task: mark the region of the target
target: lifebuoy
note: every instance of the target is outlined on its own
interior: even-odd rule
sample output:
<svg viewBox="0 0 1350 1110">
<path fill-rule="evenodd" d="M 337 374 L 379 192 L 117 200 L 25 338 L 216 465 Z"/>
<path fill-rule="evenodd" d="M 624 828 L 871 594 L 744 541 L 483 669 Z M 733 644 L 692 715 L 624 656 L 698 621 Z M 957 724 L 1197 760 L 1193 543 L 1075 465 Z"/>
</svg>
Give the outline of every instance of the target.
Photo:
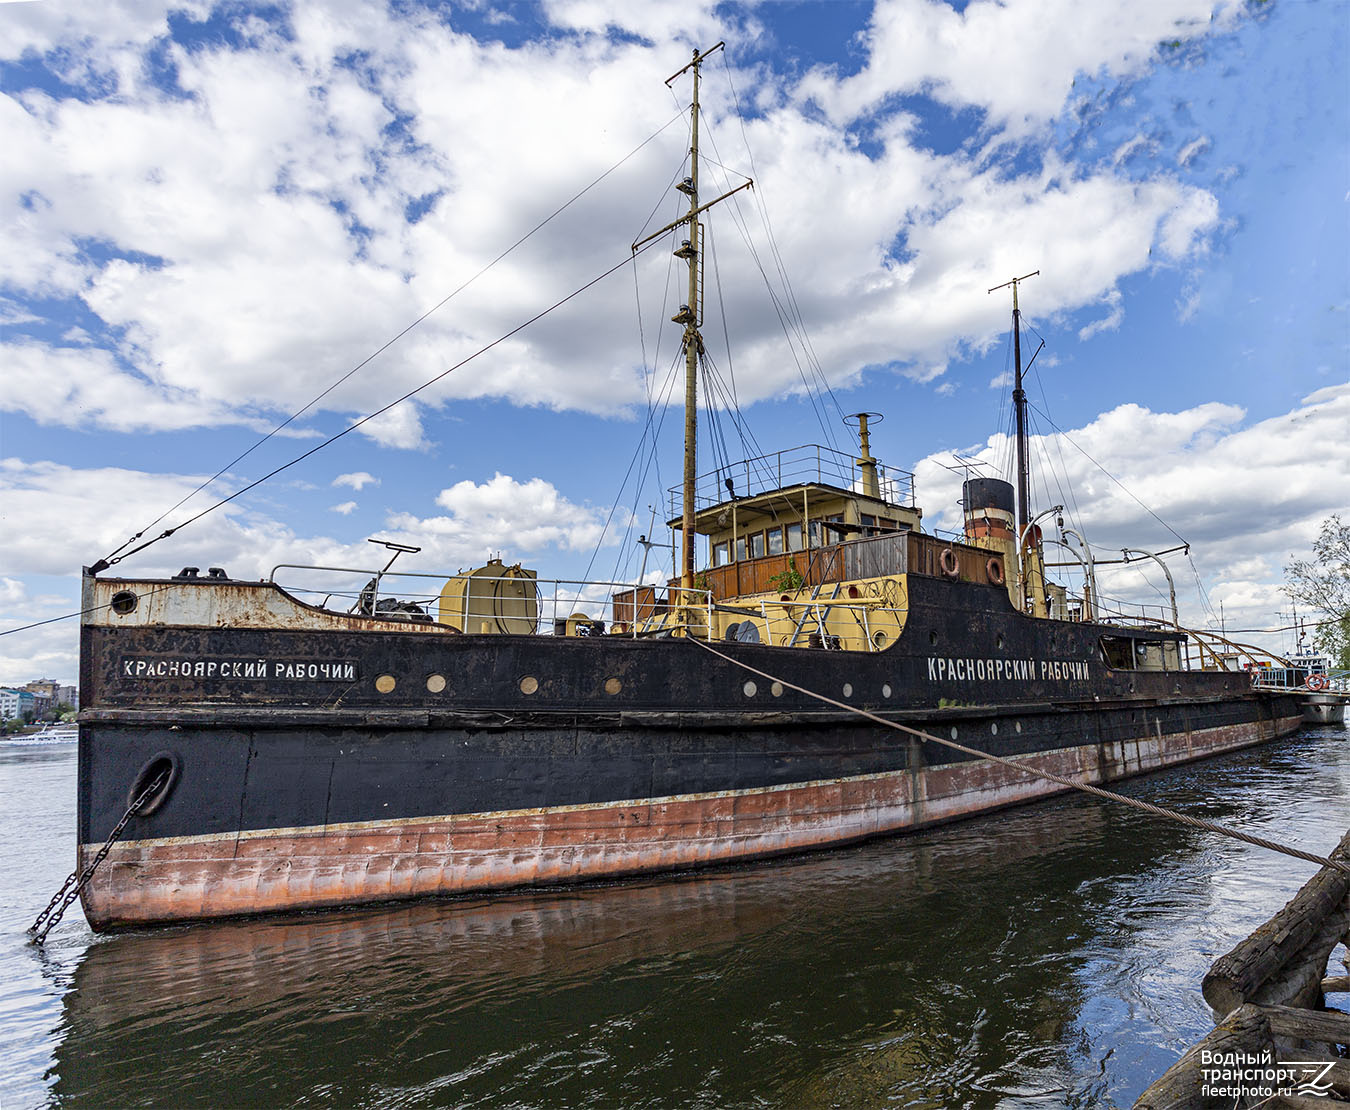
<svg viewBox="0 0 1350 1110">
<path fill-rule="evenodd" d="M 1323 674 L 1310 674 L 1305 680 L 1305 685 L 1309 690 L 1318 691 L 1326 689 L 1329 684 L 1328 677 Z"/>
<path fill-rule="evenodd" d="M 943 574 L 951 578 L 956 578 L 959 574 L 959 561 L 954 550 L 950 548 L 945 548 L 940 552 L 939 563 Z"/>
<path fill-rule="evenodd" d="M 990 557 L 986 564 L 986 570 L 989 581 L 996 586 L 1002 586 L 1005 582 L 1005 576 L 1002 561 L 996 557 Z"/>
</svg>

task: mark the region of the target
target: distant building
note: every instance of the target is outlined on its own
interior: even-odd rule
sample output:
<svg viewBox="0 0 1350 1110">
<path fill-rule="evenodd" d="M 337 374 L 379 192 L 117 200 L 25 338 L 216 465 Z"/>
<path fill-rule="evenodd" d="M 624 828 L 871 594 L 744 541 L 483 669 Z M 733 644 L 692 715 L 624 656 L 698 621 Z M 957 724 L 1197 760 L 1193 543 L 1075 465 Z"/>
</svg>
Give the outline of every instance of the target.
<svg viewBox="0 0 1350 1110">
<path fill-rule="evenodd" d="M 40 715 L 39 696 L 25 689 L 7 689 L 0 689 L 0 717 L 7 719 L 21 719 L 32 722 Z"/>
<path fill-rule="evenodd" d="M 72 709 L 78 709 L 78 688 L 73 685 L 67 685 L 58 687 L 57 698 L 59 704 L 66 704 Z"/>
<path fill-rule="evenodd" d="M 40 679 L 29 682 L 22 688 L 36 694 L 55 700 L 60 686 L 59 681 L 48 679 Z"/>
</svg>

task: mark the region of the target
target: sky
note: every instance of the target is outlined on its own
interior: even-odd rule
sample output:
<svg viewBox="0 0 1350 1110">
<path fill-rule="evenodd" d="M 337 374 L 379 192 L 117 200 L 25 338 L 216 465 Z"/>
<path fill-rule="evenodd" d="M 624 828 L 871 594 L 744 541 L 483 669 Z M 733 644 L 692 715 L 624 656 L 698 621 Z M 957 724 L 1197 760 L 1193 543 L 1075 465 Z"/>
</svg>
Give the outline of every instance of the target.
<svg viewBox="0 0 1350 1110">
<path fill-rule="evenodd" d="M 872 448 L 887 466 L 912 473 L 927 529 L 959 528 L 961 467 L 1008 476 L 1010 294 L 1000 283 L 1038 270 L 1019 289 L 1030 368 L 1033 510 L 1066 505 L 1066 523 L 1103 559 L 1169 548 L 1184 624 L 1233 630 L 1287 626 L 1282 567 L 1307 553 L 1323 519 L 1350 510 L 1350 4 L 1188 0 L 1089 5 L 1067 0 L 710 3 L 614 0 L 441 3 L 0 2 L 0 367 L 0 683 L 77 678 L 78 621 L 7 632 L 79 610 L 80 567 L 209 511 L 106 573 L 154 577 L 192 565 L 257 579 L 283 563 L 368 567 L 384 562 L 372 536 L 422 547 L 397 565 L 424 573 L 452 572 L 498 555 L 554 579 L 634 579 L 643 567 L 639 533 L 667 543 L 666 505 L 680 474 L 679 289 L 667 236 L 634 257 L 631 244 L 678 216 L 688 166 L 690 74 L 666 83 L 700 49 L 726 42 L 701 68 L 702 198 L 755 182 L 707 214 L 703 328 L 710 362 L 698 468 L 811 443 L 852 451 L 846 413 L 879 411 Z M 1167 584 L 1154 563 L 1100 568 L 1101 594 L 1160 612 Z M 313 451 L 255 489 L 256 479 Z"/>
</svg>

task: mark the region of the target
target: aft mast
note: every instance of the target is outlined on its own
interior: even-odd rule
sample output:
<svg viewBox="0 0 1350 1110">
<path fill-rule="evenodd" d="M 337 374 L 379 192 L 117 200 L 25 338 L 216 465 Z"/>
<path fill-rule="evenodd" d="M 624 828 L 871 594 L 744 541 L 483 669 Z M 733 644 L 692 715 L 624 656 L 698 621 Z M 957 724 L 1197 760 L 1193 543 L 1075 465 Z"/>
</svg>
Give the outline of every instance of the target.
<svg viewBox="0 0 1350 1110">
<path fill-rule="evenodd" d="M 1012 322 L 1013 326 L 1015 373 L 1013 397 L 1016 422 L 1017 508 L 1018 516 L 1018 534 L 1020 543 L 1029 520 L 1029 486 L 1026 408 L 1026 395 L 1024 390 L 1020 340 L 1020 311 L 1018 303 L 1018 283 L 1039 275 L 1038 270 L 989 289 L 989 293 L 1011 286 L 1013 302 Z"/>
</svg>

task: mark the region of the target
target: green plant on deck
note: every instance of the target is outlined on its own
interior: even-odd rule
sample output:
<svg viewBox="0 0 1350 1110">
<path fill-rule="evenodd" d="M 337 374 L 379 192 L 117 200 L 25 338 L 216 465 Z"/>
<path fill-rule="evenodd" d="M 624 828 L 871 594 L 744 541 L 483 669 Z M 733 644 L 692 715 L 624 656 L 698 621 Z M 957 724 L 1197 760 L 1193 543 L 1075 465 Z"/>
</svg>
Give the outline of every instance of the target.
<svg viewBox="0 0 1350 1110">
<path fill-rule="evenodd" d="M 804 584 L 804 578 L 795 565 L 795 559 L 790 559 L 788 567 L 783 571 L 769 577 L 768 582 L 775 591 L 782 592 L 798 591 Z"/>
</svg>

